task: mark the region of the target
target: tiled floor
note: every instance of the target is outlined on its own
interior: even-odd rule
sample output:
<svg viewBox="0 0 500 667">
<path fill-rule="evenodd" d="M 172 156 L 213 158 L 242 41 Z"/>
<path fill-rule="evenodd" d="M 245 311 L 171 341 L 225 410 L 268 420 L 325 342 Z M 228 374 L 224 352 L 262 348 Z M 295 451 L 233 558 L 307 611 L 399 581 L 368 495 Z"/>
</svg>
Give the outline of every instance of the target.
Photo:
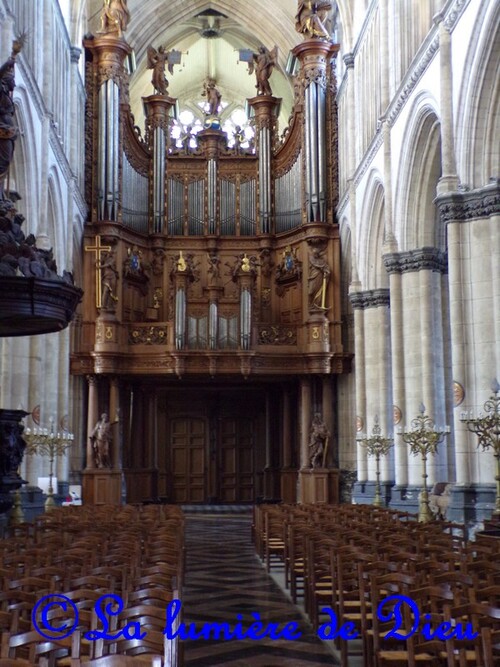
<svg viewBox="0 0 500 667">
<path fill-rule="evenodd" d="M 244 639 L 218 640 L 211 638 L 184 642 L 185 667 L 217 667 L 223 665 L 229 667 L 315 667 L 339 664 L 274 581 L 267 574 L 256 556 L 250 537 L 251 518 L 244 516 L 220 516 L 188 515 L 186 535 L 187 558 L 183 599 L 184 623 L 196 622 L 196 631 L 200 631 L 204 623 L 228 623 L 233 630 L 239 619 L 245 632 L 255 620 L 251 612 L 258 613 L 263 624 L 278 623 L 280 632 L 286 623 L 296 622 L 300 638 L 291 640 L 266 638 L 259 640 Z"/>
</svg>

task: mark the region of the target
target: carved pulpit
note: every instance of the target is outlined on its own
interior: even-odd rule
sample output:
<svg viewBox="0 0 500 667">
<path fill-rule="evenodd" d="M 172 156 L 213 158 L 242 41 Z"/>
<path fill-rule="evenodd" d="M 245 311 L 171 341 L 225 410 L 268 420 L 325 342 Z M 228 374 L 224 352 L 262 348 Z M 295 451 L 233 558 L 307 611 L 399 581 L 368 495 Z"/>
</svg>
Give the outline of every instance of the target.
<svg viewBox="0 0 500 667">
<path fill-rule="evenodd" d="M 246 146 L 240 133 L 231 148 L 220 121 L 221 108 L 215 82 L 205 82 L 207 109 L 203 131 L 174 140 L 171 133 L 176 100 L 168 96 L 163 75 L 166 51 L 149 50 L 155 93 L 144 99 L 146 133 L 138 132 L 128 101 L 128 76 L 122 63 L 131 50 L 121 33 L 105 33 L 87 40 L 87 126 L 86 131 L 87 195 L 91 216 L 85 230 L 84 274 L 86 280 L 81 342 L 72 359 L 72 373 L 89 377 L 89 437 L 102 409 L 120 412 L 110 469 L 95 468 L 89 447 L 87 480 L 124 473 L 128 501 L 162 498 L 175 502 L 251 502 L 260 498 L 293 500 L 306 498 L 300 474 L 310 475 L 308 444 L 311 415 L 319 406 L 331 436 L 325 469 L 333 469 L 337 460 L 333 403 L 335 377 L 350 370 L 350 356 L 343 352 L 340 315 L 340 239 L 334 211 L 337 203 L 337 130 L 334 65 L 337 46 L 319 37 L 308 38 L 293 51 L 300 68 L 294 83 L 295 105 L 288 130 L 278 140 L 277 122 L 280 100 L 272 95 L 268 79 L 277 61 L 277 51 L 263 48 L 255 56 L 257 95 L 249 100 L 256 140 Z M 96 498 L 91 481 L 83 487 L 87 498 Z"/>
</svg>

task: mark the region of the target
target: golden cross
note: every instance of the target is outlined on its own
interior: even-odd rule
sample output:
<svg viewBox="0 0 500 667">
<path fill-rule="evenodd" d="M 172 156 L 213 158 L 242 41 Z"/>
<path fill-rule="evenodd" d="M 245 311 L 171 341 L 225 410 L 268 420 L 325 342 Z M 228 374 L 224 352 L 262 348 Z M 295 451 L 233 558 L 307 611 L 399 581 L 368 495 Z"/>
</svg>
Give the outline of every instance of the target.
<svg viewBox="0 0 500 667">
<path fill-rule="evenodd" d="M 101 236 L 96 234 L 95 241 L 95 245 L 91 246 L 85 246 L 85 252 L 94 252 L 96 259 L 96 308 L 100 309 L 102 305 L 101 298 L 102 294 L 101 277 L 101 270 L 100 266 L 101 262 L 101 257 L 102 253 L 106 252 L 110 252 L 112 250 L 111 246 L 101 245 Z"/>
</svg>

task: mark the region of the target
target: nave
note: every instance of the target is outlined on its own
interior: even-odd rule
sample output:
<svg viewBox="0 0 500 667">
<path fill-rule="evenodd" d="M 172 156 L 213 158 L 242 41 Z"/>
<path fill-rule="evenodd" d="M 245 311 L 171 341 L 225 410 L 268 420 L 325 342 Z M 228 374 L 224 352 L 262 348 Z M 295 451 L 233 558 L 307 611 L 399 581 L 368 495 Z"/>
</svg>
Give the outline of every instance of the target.
<svg viewBox="0 0 500 667">
<path fill-rule="evenodd" d="M 281 630 L 288 623 L 296 620 L 301 637 L 295 640 L 277 639 L 217 641 L 213 639 L 207 640 L 188 641 L 185 645 L 185 667 L 287 667 L 315 667 L 338 664 L 309 625 L 275 582 L 266 572 L 256 555 L 251 539 L 251 522 L 249 516 L 224 514 L 219 516 L 198 514 L 189 516 L 186 521 L 186 567 L 183 603 L 186 623 L 196 622 L 198 630 L 204 622 L 228 622 L 232 629 L 237 621 L 237 615 L 241 613 L 244 630 L 255 620 L 251 614 L 257 612 L 264 626 L 270 623 L 278 623 Z"/>
</svg>

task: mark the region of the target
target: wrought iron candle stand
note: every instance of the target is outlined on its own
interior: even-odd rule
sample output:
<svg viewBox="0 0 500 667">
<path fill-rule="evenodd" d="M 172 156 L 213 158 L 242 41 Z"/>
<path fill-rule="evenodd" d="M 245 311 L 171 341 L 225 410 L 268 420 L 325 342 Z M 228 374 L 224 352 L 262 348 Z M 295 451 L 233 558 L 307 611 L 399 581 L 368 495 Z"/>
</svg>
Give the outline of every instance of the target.
<svg viewBox="0 0 500 667">
<path fill-rule="evenodd" d="M 45 504 L 45 510 L 48 511 L 57 506 L 54 497 L 54 491 L 52 481 L 54 474 L 53 466 L 55 458 L 63 455 L 74 440 L 74 435 L 65 431 L 61 432 L 54 432 L 54 421 L 50 418 L 50 429 L 44 428 L 36 428 L 32 431 L 28 427 L 25 431 L 24 438 L 27 444 L 26 450 L 28 454 L 38 454 L 49 457 L 49 485 L 47 498 Z"/>
<path fill-rule="evenodd" d="M 473 417 L 473 413 L 461 412 L 460 421 L 466 424 L 469 431 L 476 434 L 478 438 L 477 446 L 481 446 L 484 452 L 491 448 L 496 459 L 496 498 L 494 516 L 500 518 L 500 398 L 499 394 L 500 390 L 500 386 L 496 378 L 492 385 L 492 389 L 493 393 L 490 397 L 484 404 L 485 416 L 481 412 L 478 417 Z"/>
<path fill-rule="evenodd" d="M 375 415 L 374 424 L 371 437 L 367 437 L 362 435 L 356 438 L 359 443 L 366 447 L 368 456 L 375 456 L 376 460 L 376 481 L 374 502 L 374 506 L 381 507 L 386 505 L 382 499 L 380 485 L 380 456 L 386 456 L 393 444 L 393 438 L 385 438 L 381 436 L 381 429 L 379 423 L 378 415 Z"/>
<path fill-rule="evenodd" d="M 425 414 L 425 407 L 422 403 L 420 406 L 420 415 L 413 419 L 411 423 L 411 431 L 405 431 L 400 429 L 404 442 L 410 445 L 411 453 L 415 455 L 421 454 L 423 465 L 423 489 L 420 497 L 418 518 L 420 522 L 428 522 L 433 520 L 433 515 L 429 507 L 429 497 L 427 483 L 427 456 L 436 454 L 438 445 L 442 442 L 444 436 L 450 432 L 449 426 L 437 427 L 429 416 Z"/>
</svg>

